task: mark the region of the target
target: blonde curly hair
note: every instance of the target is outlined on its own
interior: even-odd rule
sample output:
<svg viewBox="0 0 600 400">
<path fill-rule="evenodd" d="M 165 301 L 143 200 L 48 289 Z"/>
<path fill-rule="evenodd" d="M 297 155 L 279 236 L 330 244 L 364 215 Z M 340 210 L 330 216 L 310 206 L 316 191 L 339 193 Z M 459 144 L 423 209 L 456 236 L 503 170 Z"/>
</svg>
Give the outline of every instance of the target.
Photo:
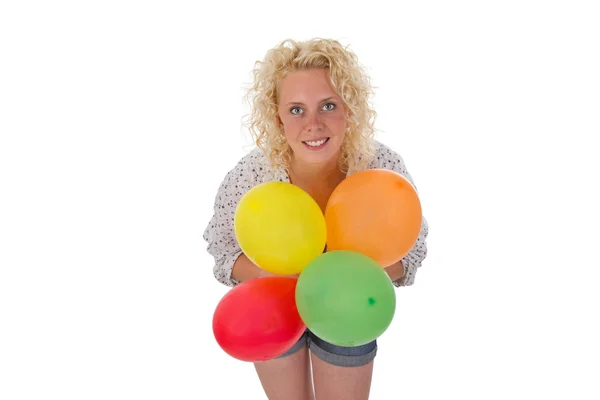
<svg viewBox="0 0 600 400">
<path fill-rule="evenodd" d="M 245 97 L 251 108 L 251 113 L 243 117 L 255 144 L 266 154 L 272 166 L 288 168 L 291 157 L 291 149 L 279 127 L 278 91 L 281 80 L 290 72 L 315 68 L 328 68 L 332 86 L 346 106 L 347 129 L 339 162 L 341 170 L 345 172 L 359 170 L 370 161 L 373 156 L 374 121 L 377 115 L 370 105 L 370 97 L 373 93 L 373 88 L 370 83 L 370 79 L 358 62 L 357 56 L 336 40 L 319 38 L 315 38 L 305 41 L 298 41 L 287 39 L 268 51 L 262 61 L 256 61 L 252 72 L 253 82 L 247 90 Z"/>
</svg>

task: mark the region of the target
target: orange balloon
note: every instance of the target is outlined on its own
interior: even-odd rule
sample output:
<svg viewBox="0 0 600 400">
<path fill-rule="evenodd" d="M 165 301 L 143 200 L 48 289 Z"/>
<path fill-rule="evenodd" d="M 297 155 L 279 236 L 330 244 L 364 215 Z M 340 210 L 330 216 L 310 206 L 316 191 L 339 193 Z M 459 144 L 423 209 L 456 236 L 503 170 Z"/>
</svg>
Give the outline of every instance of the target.
<svg viewBox="0 0 600 400">
<path fill-rule="evenodd" d="M 352 174 L 339 184 L 333 192 L 326 206 L 325 217 L 327 228 L 327 250 L 349 250 L 359 252 L 372 258 L 383 267 L 396 263 L 410 251 L 418 238 L 422 222 L 422 213 L 421 204 L 416 190 L 408 180 L 397 172 L 384 169 L 369 169 Z"/>
</svg>

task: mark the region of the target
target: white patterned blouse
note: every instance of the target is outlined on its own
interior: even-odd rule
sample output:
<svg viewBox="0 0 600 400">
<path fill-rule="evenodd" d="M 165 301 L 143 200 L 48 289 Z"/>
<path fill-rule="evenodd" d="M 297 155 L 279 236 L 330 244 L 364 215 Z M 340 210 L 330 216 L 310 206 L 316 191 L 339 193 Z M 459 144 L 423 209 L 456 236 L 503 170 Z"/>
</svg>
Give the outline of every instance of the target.
<svg viewBox="0 0 600 400">
<path fill-rule="evenodd" d="M 220 185 L 215 198 L 214 213 L 204 232 L 203 237 L 208 244 L 207 250 L 215 259 L 213 270 L 215 278 L 224 285 L 232 287 L 240 283 L 231 276 L 234 263 L 242 253 L 234 232 L 234 217 L 237 205 L 243 195 L 256 185 L 266 182 L 273 181 L 290 182 L 287 173 L 283 168 L 275 169 L 271 167 L 266 157 L 260 149 L 256 148 L 240 160 L 235 167 L 228 172 Z M 403 277 L 393 282 L 396 287 L 413 285 L 417 271 L 427 254 L 427 247 L 426 240 L 428 233 L 428 221 L 423 217 L 421 229 L 418 239 L 411 250 L 402 260 L 405 272 Z M 401 156 L 396 152 L 379 142 L 375 140 L 375 156 L 365 169 L 383 168 L 397 172 L 409 180 L 416 189 L 415 183 L 408 172 Z"/>
</svg>

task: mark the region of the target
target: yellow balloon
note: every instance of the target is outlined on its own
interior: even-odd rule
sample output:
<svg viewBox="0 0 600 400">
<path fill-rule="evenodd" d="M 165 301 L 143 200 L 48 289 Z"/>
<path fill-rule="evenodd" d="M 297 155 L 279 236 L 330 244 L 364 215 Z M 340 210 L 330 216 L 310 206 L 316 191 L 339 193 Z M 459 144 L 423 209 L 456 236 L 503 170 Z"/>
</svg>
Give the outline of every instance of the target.
<svg viewBox="0 0 600 400">
<path fill-rule="evenodd" d="M 269 272 L 284 275 L 292 275 L 299 274 L 307 264 L 324 252 L 327 232 L 323 213 L 314 199 L 305 191 L 290 183 L 275 181 L 260 184 L 252 188 L 242 197 L 236 209 L 234 220 L 235 234 L 241 249 L 248 258 L 259 267 Z"/>
</svg>

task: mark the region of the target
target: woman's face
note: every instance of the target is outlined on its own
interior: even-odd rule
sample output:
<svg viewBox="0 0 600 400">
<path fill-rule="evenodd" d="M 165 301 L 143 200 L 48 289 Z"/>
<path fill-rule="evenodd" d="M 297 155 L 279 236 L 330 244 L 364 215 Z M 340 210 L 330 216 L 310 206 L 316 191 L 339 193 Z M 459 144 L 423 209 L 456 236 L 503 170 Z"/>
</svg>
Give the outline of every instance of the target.
<svg viewBox="0 0 600 400">
<path fill-rule="evenodd" d="M 327 163 L 338 159 L 345 134 L 347 125 L 345 107 L 344 103 L 334 90 L 329 80 L 329 71 L 325 69 L 312 69 L 308 70 L 291 72 L 280 82 L 279 95 L 279 116 L 285 136 L 292 150 L 294 160 L 314 164 Z"/>
</svg>

